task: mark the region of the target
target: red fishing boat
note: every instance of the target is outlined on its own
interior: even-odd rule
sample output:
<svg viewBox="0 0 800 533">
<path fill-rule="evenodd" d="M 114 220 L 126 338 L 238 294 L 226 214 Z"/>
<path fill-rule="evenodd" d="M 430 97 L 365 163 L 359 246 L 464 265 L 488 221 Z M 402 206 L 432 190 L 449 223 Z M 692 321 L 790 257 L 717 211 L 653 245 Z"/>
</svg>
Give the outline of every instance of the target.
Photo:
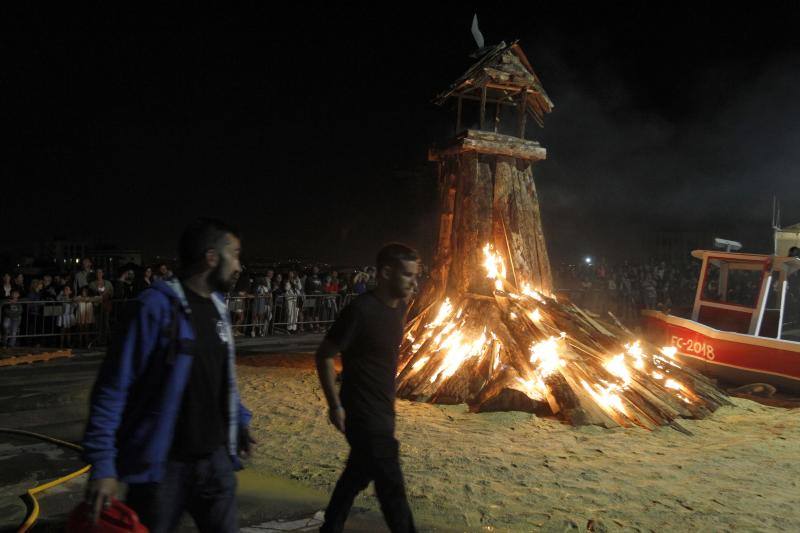
<svg viewBox="0 0 800 533">
<path fill-rule="evenodd" d="M 653 342 L 676 347 L 678 359 L 706 374 L 731 384 L 768 383 L 787 393 L 800 394 L 800 266 L 800 258 L 769 255 L 700 250 L 695 250 L 691 256 L 703 261 L 692 310 L 663 312 L 648 310 L 642 312 L 645 331 Z"/>
</svg>

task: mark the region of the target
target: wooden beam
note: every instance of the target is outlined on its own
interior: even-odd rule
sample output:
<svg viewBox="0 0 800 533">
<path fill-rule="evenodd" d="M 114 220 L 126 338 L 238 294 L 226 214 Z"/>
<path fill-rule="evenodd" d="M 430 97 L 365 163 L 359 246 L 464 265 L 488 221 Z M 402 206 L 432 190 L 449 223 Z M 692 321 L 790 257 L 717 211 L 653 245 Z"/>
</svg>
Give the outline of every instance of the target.
<svg viewBox="0 0 800 533">
<path fill-rule="evenodd" d="M 527 117 L 526 106 L 527 96 L 527 92 L 522 92 L 520 100 L 518 104 L 518 108 L 519 112 L 518 117 L 518 137 L 525 139 L 525 133 Z"/>
<path fill-rule="evenodd" d="M 510 96 L 508 100 L 500 100 L 492 98 L 487 98 L 486 103 L 498 103 L 502 105 L 511 106 L 517 107 L 517 102 L 510 98 Z M 468 95 L 461 95 L 460 97 L 465 100 L 477 101 L 481 101 L 480 97 Z"/>
<path fill-rule="evenodd" d="M 456 136 L 460 131 L 461 129 L 462 109 L 462 99 L 461 95 L 457 99 L 457 110 L 456 127 L 455 132 Z"/>
<path fill-rule="evenodd" d="M 481 92 L 480 115 L 480 119 L 479 126 L 481 130 L 485 130 L 485 116 L 486 106 L 487 90 L 486 86 L 483 86 Z"/>
</svg>

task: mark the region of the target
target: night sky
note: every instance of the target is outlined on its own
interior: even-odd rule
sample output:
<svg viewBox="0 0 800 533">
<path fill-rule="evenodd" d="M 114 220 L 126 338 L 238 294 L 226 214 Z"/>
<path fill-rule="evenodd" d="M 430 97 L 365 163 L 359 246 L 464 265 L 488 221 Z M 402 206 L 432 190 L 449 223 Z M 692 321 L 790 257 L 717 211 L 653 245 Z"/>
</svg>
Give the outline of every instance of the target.
<svg viewBox="0 0 800 533">
<path fill-rule="evenodd" d="M 469 66 L 474 45 L 469 29 L 475 9 L 487 44 L 518 39 L 556 107 L 534 135 L 548 150 L 548 160 L 535 167 L 547 239 L 556 259 L 573 259 L 578 253 L 619 256 L 641 236 L 662 229 L 702 230 L 712 228 L 731 238 L 755 232 L 768 238 L 773 194 L 782 200 L 784 225 L 800 221 L 800 40 L 797 36 L 800 11 L 789 4 L 761 3 L 751 11 L 722 4 L 700 10 L 691 3 L 624 3 L 488 2 L 420 5 L 397 3 L 315 7 L 309 3 L 244 12 L 157 12 L 27 13 L 2 16 L 0 85 L 6 154 L 2 159 L 3 192 L 0 197 L 4 242 L 83 236 L 164 254 L 170 251 L 182 225 L 197 215 L 219 216 L 243 229 L 245 252 L 252 258 L 301 257 L 341 263 L 365 263 L 383 241 L 400 238 L 430 254 L 436 231 L 436 179 L 426 154 L 429 145 L 452 134 L 453 113 L 430 102 Z"/>
</svg>

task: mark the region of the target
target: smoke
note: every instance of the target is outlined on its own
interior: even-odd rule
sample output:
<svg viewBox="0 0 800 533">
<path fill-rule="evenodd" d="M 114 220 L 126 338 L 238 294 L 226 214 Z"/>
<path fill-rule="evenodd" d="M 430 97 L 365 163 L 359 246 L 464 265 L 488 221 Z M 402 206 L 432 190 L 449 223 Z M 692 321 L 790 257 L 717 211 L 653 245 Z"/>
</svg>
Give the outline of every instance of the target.
<svg viewBox="0 0 800 533">
<path fill-rule="evenodd" d="M 537 68 L 556 107 L 536 136 L 548 150 L 548 160 L 539 164 L 535 172 L 544 216 L 545 231 L 555 253 L 566 257 L 590 248 L 594 253 L 625 254 L 624 246 L 647 240 L 647 235 L 659 230 L 714 231 L 749 240 L 750 250 L 762 246 L 769 236 L 773 194 L 782 201 L 784 225 L 800 220 L 797 188 L 800 156 L 797 152 L 800 130 L 794 117 L 800 112 L 796 91 L 800 77 L 800 66 L 789 56 L 773 57 L 749 70 L 742 68 L 742 63 L 724 62 L 705 68 L 690 69 L 683 77 L 671 76 L 672 88 L 665 92 L 671 100 L 653 101 L 662 96 L 654 85 L 668 81 L 644 74 L 639 78 L 606 63 L 583 70 L 557 47 L 542 47 L 536 50 Z"/>
</svg>

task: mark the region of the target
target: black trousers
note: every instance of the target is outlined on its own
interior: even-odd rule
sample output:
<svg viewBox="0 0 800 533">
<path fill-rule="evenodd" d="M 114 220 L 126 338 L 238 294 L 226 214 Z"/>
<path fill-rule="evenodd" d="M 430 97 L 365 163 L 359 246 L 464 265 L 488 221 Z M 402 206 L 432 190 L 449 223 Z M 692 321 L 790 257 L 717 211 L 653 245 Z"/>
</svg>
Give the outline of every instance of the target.
<svg viewBox="0 0 800 533">
<path fill-rule="evenodd" d="M 412 515 L 407 501 L 404 482 L 399 463 L 399 444 L 392 434 L 375 434 L 348 431 L 347 436 L 351 449 L 345 469 L 337 483 L 325 514 L 325 521 L 320 531 L 324 533 L 342 531 L 355 497 L 374 480 L 376 493 L 384 517 L 389 528 L 393 533 L 406 533 L 415 532 Z"/>
<path fill-rule="evenodd" d="M 168 533 L 176 529 L 184 511 L 188 511 L 194 520 L 199 531 L 203 533 L 236 533 L 238 529 L 238 517 L 236 501 L 236 479 L 231 460 L 225 447 L 221 447 L 208 457 L 189 462 L 170 460 L 167 465 L 164 479 L 159 483 L 130 484 L 126 502 L 138 514 L 141 521 L 151 533 Z"/>
</svg>

